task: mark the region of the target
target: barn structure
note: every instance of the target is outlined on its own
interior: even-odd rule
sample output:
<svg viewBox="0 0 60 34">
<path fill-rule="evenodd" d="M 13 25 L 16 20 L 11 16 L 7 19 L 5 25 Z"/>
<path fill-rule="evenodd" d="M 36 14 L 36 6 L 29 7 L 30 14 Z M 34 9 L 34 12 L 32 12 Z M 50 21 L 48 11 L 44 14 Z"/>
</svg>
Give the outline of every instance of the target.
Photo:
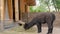
<svg viewBox="0 0 60 34">
<path fill-rule="evenodd" d="M 36 4 L 35 0 L 0 0 L 0 15 L 1 27 L 2 31 L 4 28 L 3 23 L 5 22 L 3 22 L 5 19 L 5 14 L 6 10 L 5 12 L 6 6 L 8 8 L 8 12 L 9 20 L 13 20 L 15 22 L 21 20 L 22 20 L 23 13 L 24 14 L 27 14 L 29 11 L 29 6 L 35 6 Z M 7 2 L 7 6 L 6 4 Z M 24 15 L 24 16 L 25 16 L 26 15 Z"/>
</svg>

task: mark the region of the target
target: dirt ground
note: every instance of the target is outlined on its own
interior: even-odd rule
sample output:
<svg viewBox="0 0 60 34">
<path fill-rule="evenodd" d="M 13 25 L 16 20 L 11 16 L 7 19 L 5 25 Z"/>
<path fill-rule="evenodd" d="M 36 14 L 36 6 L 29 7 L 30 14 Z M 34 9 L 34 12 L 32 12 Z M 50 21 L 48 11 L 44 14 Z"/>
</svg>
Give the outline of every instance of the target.
<svg viewBox="0 0 60 34">
<path fill-rule="evenodd" d="M 14 27 L 10 29 L 7 29 L 2 32 L 0 32 L 0 34 L 38 34 L 37 32 L 37 28 L 35 27 L 33 27 L 26 31 L 22 28 L 24 27 L 18 26 L 20 27 Z M 58 28 L 54 27 L 53 32 L 52 34 L 60 34 L 60 28 Z M 46 27 L 42 27 L 42 32 L 40 34 L 46 34 L 48 30 L 48 28 Z"/>
</svg>

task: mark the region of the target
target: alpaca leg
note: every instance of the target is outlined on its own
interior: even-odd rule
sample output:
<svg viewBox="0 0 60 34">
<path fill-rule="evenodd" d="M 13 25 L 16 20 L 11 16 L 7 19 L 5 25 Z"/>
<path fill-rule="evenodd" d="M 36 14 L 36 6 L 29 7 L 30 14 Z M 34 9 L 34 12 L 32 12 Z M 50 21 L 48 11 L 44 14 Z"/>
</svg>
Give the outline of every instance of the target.
<svg viewBox="0 0 60 34">
<path fill-rule="evenodd" d="M 39 34 L 41 31 L 41 24 L 39 23 L 37 24 L 38 32 Z"/>
<path fill-rule="evenodd" d="M 46 34 L 52 34 L 53 28 L 53 23 L 48 23 L 48 33 Z"/>
</svg>

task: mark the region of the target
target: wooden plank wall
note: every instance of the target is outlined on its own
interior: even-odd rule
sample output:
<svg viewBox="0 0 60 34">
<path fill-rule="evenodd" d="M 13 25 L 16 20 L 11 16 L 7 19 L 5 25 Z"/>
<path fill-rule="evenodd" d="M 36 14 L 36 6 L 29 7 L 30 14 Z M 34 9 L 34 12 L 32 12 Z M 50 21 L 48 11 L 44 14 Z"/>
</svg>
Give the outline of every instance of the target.
<svg viewBox="0 0 60 34">
<path fill-rule="evenodd" d="M 0 13 L 1 11 L 1 20 L 4 20 L 5 18 L 5 13 L 4 4 L 4 0 L 1 0 L 1 7 L 0 5 L 1 9 Z"/>
<path fill-rule="evenodd" d="M 0 4 L 0 21 L 1 19 L 1 3 Z M 0 1 L 1 2 L 1 0 Z"/>
<path fill-rule="evenodd" d="M 9 19 L 12 20 L 13 20 L 13 11 L 12 4 L 12 0 L 7 0 L 8 8 Z"/>
<path fill-rule="evenodd" d="M 20 17 L 22 21 L 22 12 L 23 14 L 25 10 L 24 7 L 25 7 L 24 4 L 24 0 L 20 0 Z"/>
<path fill-rule="evenodd" d="M 18 0 L 7 0 L 8 6 L 8 10 L 10 21 L 12 19 L 14 21 L 19 21 L 19 13 L 18 4 Z"/>
<path fill-rule="evenodd" d="M 13 4 L 13 0 L 7 0 L 8 8 L 8 12 L 10 20 L 14 20 L 13 19 L 17 21 L 20 20 L 22 20 L 22 13 L 28 13 L 29 11 L 29 6 L 27 4 L 27 0 L 14 0 L 14 2 Z M 2 15 L 0 16 L 3 16 L 3 17 L 0 18 L 4 19 L 4 18 L 4 12 L 3 12 L 4 10 L 4 8 L 3 8 L 2 12 L 0 13 L 3 13 Z M 4 5 L 5 4 L 2 4 L 3 6 L 4 7 Z M 14 4 L 14 6 L 12 5 Z M 14 11 L 14 15 L 13 13 Z"/>
<path fill-rule="evenodd" d="M 35 6 L 36 4 L 35 0 L 26 0 L 26 4 L 29 6 Z"/>
<path fill-rule="evenodd" d="M 1 21 L 0 26 L 1 24 L 1 30 L 4 30 L 4 23 L 3 25 L 5 18 L 5 11 L 4 0 L 0 0 L 1 4 L 0 6 L 1 10 L 0 12 L 1 12 L 0 16 L 1 14 L 0 18 L 1 16 Z"/>
<path fill-rule="evenodd" d="M 20 9 L 24 14 L 25 10 L 25 4 L 24 0 L 20 0 Z"/>
<path fill-rule="evenodd" d="M 18 4 L 18 0 L 15 0 L 15 20 L 18 21 L 19 21 L 19 13 Z"/>
<path fill-rule="evenodd" d="M 15 17 L 16 13 L 15 15 L 15 0 L 12 0 L 12 4 L 13 12 L 13 21 L 16 22 Z"/>
<path fill-rule="evenodd" d="M 22 12 L 26 11 L 25 10 L 24 7 L 23 0 L 7 0 L 8 6 L 8 8 L 9 18 L 15 20 L 13 21 L 17 21 L 22 20 Z M 19 3 L 19 7 L 18 5 Z M 21 2 L 20 3 L 20 1 L 21 1 Z M 13 6 L 13 4 L 14 4 L 14 5 Z"/>
</svg>

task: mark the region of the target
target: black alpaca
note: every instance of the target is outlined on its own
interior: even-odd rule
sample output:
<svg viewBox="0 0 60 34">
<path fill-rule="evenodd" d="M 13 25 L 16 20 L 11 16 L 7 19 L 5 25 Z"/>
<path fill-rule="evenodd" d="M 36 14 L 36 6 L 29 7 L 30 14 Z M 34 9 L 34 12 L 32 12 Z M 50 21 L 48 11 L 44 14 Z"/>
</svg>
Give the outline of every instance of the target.
<svg viewBox="0 0 60 34">
<path fill-rule="evenodd" d="M 52 34 L 53 28 L 53 23 L 55 19 L 55 15 L 53 13 L 49 13 L 47 12 L 45 13 L 41 13 L 35 17 L 33 18 L 31 22 L 27 23 L 24 24 L 24 29 L 26 30 L 30 28 L 35 25 L 37 25 L 38 31 L 39 34 L 41 32 L 41 28 L 42 24 L 43 24 L 47 23 L 48 27 L 48 31 L 47 34 Z"/>
</svg>

